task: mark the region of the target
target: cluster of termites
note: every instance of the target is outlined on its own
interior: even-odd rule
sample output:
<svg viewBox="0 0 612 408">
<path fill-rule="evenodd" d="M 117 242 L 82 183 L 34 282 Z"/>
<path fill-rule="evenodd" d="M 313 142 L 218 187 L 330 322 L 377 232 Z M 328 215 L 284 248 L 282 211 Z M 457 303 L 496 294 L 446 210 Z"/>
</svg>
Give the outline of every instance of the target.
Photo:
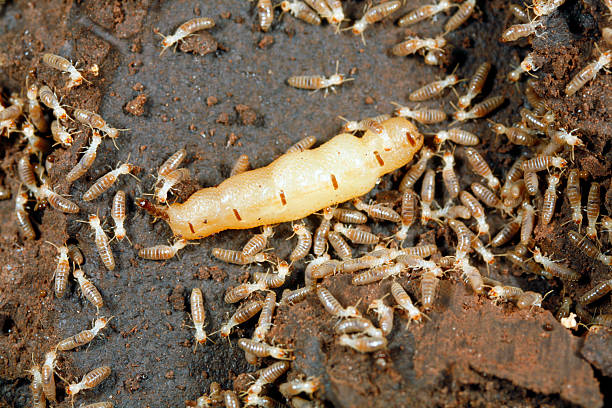
<svg viewBox="0 0 612 408">
<path fill-rule="evenodd" d="M 505 174 L 499 174 L 479 147 L 482 137 L 454 123 L 483 119 L 504 105 L 504 96 L 481 97 L 494 64 L 483 60 L 469 78 L 452 115 L 441 109 L 398 106 L 394 114 L 428 126 L 452 119 L 454 124 L 435 132 L 400 178 L 395 200 L 371 203 L 360 197 L 322 209 L 314 224 L 312 218 L 292 221 L 294 246 L 286 261 L 272 251 L 276 225 L 265 225 L 240 249 L 214 248 L 211 256 L 235 265 L 271 264 L 273 271 L 251 273 L 251 279 L 226 290 L 223 301 L 238 305 L 234 314 L 213 333 L 207 333 L 205 294 L 198 287 L 192 289 L 189 300 L 196 348 L 214 335 L 230 339 L 233 329 L 259 315 L 253 334 L 236 342 L 250 364 L 260 364 L 263 358 L 272 363 L 256 372 L 243 396 L 212 383 L 209 391 L 190 406 L 274 406 L 279 403 L 264 392 L 290 370 L 294 354 L 289 344 L 277 344 L 270 334 L 280 305 L 293 305 L 308 298 L 316 300 L 334 322 L 334 342 L 363 354 L 386 350 L 397 311 L 409 325 L 425 324 L 438 305 L 438 288 L 442 279 L 463 281 L 474 294 L 488 297 L 496 304 L 510 303 L 523 310 L 542 306 L 544 295 L 482 276 L 502 255 L 519 269 L 544 279 L 574 282 L 583 279 L 584 272 L 535 245 L 534 228 L 546 228 L 560 218 L 558 197 L 564 186 L 574 228 L 567 233 L 570 243 L 587 257 L 610 268 L 612 257 L 600 249 L 603 241 L 612 239 L 612 219 L 600 213 L 603 186 L 573 166 L 574 149 L 584 147 L 579 130 L 559 128 L 555 114 L 536 92 L 533 80 L 526 81 L 520 122 L 510 125 L 489 120 L 491 131 L 529 152 L 517 158 Z M 89 145 L 65 179 L 71 184 L 90 171 L 104 136 L 115 140 L 119 134 L 99 114 L 76 108 L 66 111 L 54 91 L 46 85 L 28 85 L 26 99 L 14 94 L 6 103 L 0 99 L 0 135 L 22 134 L 25 147 L 16 167 L 22 185 L 15 193 L 15 216 L 25 239 L 37 238 L 27 211 L 28 202 L 34 198 L 37 208 L 47 205 L 65 213 L 80 213 L 78 205 L 57 192 L 46 176 L 44 157 L 55 143 L 68 148 L 74 141 L 73 120 L 92 130 Z M 476 8 L 476 0 L 442 1 L 412 9 L 396 22 L 402 28 L 444 13 L 451 13 L 439 35 L 432 38 L 409 37 L 389 50 L 394 56 L 423 55 L 425 64 L 439 66 L 446 56 L 447 35 L 468 21 Z M 56 401 L 55 376 L 58 354 L 88 344 L 105 328 L 110 318 L 98 317 L 92 327 L 59 342 L 45 357 L 43 365 L 31 367 L 34 406 Z M 61 299 L 67 289 L 71 271 L 85 298 L 99 311 L 104 305 L 102 295 L 81 269 L 83 256 L 74 244 L 57 247 L 59 254 L 54 276 L 54 294 Z M 536 0 L 531 8 L 535 18 L 514 4 L 510 10 L 519 22 L 501 33 L 501 42 L 513 42 L 529 36 L 545 36 L 547 19 L 564 1 Z M 341 1 L 323 0 L 281 1 L 280 9 L 310 24 L 319 25 L 325 20 L 340 32 L 345 16 Z M 384 285 L 386 294 L 366 305 L 344 304 L 325 284 L 333 274 L 352 274 L 351 285 Z M 159 167 L 153 194 L 157 203 L 166 205 L 169 195 L 191 176 L 188 169 L 180 167 L 187 153 L 181 148 Z M 323 387 L 319 378 L 298 377 L 280 384 L 279 391 L 293 406 L 316 406 Z M 612 319 L 606 313 L 592 318 L 587 310 L 612 291 L 612 279 L 603 279 L 577 298 L 575 311 L 584 323 L 610 326 Z M 390 16 L 402 8 L 401 1 L 385 1 L 375 5 L 368 4 L 361 17 L 346 28 L 363 37 L 367 27 Z M 604 50 L 566 84 L 565 95 L 572 96 L 612 63 L 612 51 Z M 411 102 L 421 102 L 440 97 L 463 80 L 453 72 L 409 93 Z M 308 90 L 331 89 L 353 79 L 338 73 L 338 62 L 333 76 L 292 76 L 287 81 L 290 86 Z M 111 188 L 121 175 L 131 175 L 136 166 L 126 162 L 96 180 L 82 196 L 82 201 L 94 201 Z M 116 268 L 110 240 L 97 213 L 87 218 L 103 265 L 110 271 Z M 197 18 L 187 21 L 162 41 L 162 52 L 195 33 L 216 26 L 211 18 Z M 45 53 L 42 63 L 67 75 L 66 90 L 88 82 L 67 58 Z M 384 139 L 386 131 L 382 124 L 393 115 L 384 114 L 345 123 L 342 131 L 357 134 L 373 133 Z M 126 193 L 119 189 L 112 200 L 111 215 L 114 225 L 114 240 L 126 239 Z M 153 260 L 169 260 L 189 243 L 178 236 L 172 244 L 139 249 L 138 257 Z M 67 396 L 94 387 L 110 375 L 110 368 L 102 365 L 66 387 Z M 546 62 L 529 52 L 507 79 L 518 84 L 523 73 L 534 75 Z M 273 26 L 275 9 L 271 0 L 256 1 L 260 29 L 266 33 Z M 415 231 L 436 228 L 447 232 L 445 246 L 429 240 L 406 245 L 407 241 L 414 241 Z M 276 293 L 306 260 L 302 287 L 284 290 L 278 303 Z M 317 140 L 311 135 L 292 146 L 286 154 L 300 153 L 313 147 Z M 249 156 L 241 155 L 230 173 L 234 177 L 250 170 Z M 466 163 L 474 174 L 468 182 L 458 174 L 457 161 Z M 565 298 L 558 316 L 562 320 L 571 316 L 571 298 Z M 168 215 L 143 199 L 141 206 L 162 218 Z M 49 125 L 44 106 L 51 110 L 53 120 Z M 390 237 L 380 232 L 381 228 L 394 231 Z M 113 406 L 107 402 L 90 405 L 100 407 Z M 381 155 L 374 152 L 375 159 L 383 166 Z M 10 192 L 0 191 L 0 198 L 8 198 Z M 337 188 L 337 179 L 332 175 L 331 183 Z M 502 228 L 493 229 L 502 220 Z"/>
</svg>

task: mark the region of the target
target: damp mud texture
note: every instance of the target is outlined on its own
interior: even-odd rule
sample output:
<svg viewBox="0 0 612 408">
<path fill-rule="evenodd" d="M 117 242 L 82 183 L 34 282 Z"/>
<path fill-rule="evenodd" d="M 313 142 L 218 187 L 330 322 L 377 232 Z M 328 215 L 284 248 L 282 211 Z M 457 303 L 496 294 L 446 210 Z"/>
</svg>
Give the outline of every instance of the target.
<svg viewBox="0 0 612 408">
<path fill-rule="evenodd" d="M 72 147 L 55 146 L 44 158 L 48 179 L 56 192 L 68 195 L 82 208 L 74 216 L 28 203 L 37 239 L 25 240 L 14 218 L 14 198 L 21 184 L 15 168 L 24 146 L 18 134 L 0 138 L 0 186 L 9 189 L 13 197 L 0 203 L 0 407 L 31 407 L 29 368 L 60 340 L 90 327 L 97 314 L 71 276 L 66 296 L 57 300 L 52 289 L 57 250 L 45 242 L 79 244 L 85 259 L 82 269 L 105 298 L 99 315 L 113 317 L 105 331 L 88 346 L 59 354 L 56 372 L 71 383 L 98 366 L 109 365 L 113 374 L 98 386 L 75 395 L 76 406 L 107 400 L 119 407 L 179 407 L 207 392 L 213 380 L 226 389 L 244 390 L 252 372 L 274 361 L 266 359 L 257 366 L 248 365 L 236 340 L 253 335 L 254 321 L 240 325 L 228 340 L 214 334 L 237 308 L 222 301 L 227 289 L 247 280 L 253 272 L 271 269 L 268 264 L 245 267 L 223 263 L 211 256 L 212 248 L 240 249 L 257 230 L 226 231 L 188 245 L 177 257 L 161 262 L 138 259 L 137 250 L 174 240 L 169 227 L 135 206 L 134 199 L 152 192 L 158 166 L 175 151 L 185 147 L 191 178 L 180 184 L 169 202 L 184 200 L 200 187 L 215 186 L 227 178 L 237 157 L 248 154 L 253 168 L 266 166 L 304 136 L 315 135 L 321 144 L 336 135 L 343 124 L 338 115 L 354 120 L 394 111 L 390 101 L 408 105 L 408 93 L 455 70 L 461 78 L 470 78 L 478 65 L 487 60 L 494 65 L 483 92 L 484 97 L 502 95 L 507 99 L 489 118 L 506 125 L 519 122 L 527 76 L 515 85 L 505 77 L 531 51 L 539 68 L 532 79 L 534 90 L 554 113 L 556 128 L 577 129 L 585 146 L 576 148 L 570 166 L 588 173 L 582 185 L 583 206 L 592 180 L 601 183 L 601 214 L 611 214 L 612 76 L 602 71 L 573 96 L 565 98 L 565 85 L 582 67 L 598 57 L 602 29 L 609 25 L 609 12 L 599 0 L 569 0 L 544 20 L 543 35 L 505 44 L 498 40 L 505 27 L 518 23 L 509 12 L 507 0 L 477 1 L 477 9 L 467 23 L 447 35 L 447 54 L 436 68 L 424 64 L 421 56 L 395 57 L 388 50 L 407 36 L 436 37 L 451 14 L 443 14 L 405 29 L 394 23 L 412 7 L 428 1 L 411 2 L 391 17 L 366 29 L 364 42 L 348 30 L 337 34 L 332 25 L 311 26 L 277 11 L 269 32 L 259 31 L 256 4 L 241 0 L 193 1 L 0 1 L 0 85 L 3 97 L 21 91 L 32 81 L 52 87 L 65 106 L 96 111 L 112 126 L 122 130 L 117 140 L 104 139 L 91 170 L 70 186 L 64 178 L 89 142 L 90 129 L 78 123 L 70 124 L 75 133 Z M 412 323 L 398 310 L 385 351 L 364 354 L 339 345 L 334 329 L 338 321 L 324 310 L 314 293 L 297 303 L 278 307 L 268 341 L 294 350 L 293 366 L 279 382 L 307 376 L 320 377 L 323 386 L 314 397 L 328 407 L 458 406 L 599 407 L 612 403 L 612 338 L 608 328 L 566 330 L 555 317 L 564 297 L 572 300 L 571 309 L 586 326 L 594 315 L 612 313 L 611 295 L 583 308 L 576 300 L 597 283 L 612 278 L 610 268 L 577 250 L 567 236 L 571 215 L 563 179 L 553 222 L 535 227 L 535 244 L 551 257 L 580 272 L 581 280 L 570 283 L 529 274 L 500 257 L 489 269 L 479 262 L 480 272 L 504 283 L 548 295 L 540 308 L 518 310 L 513 303 L 497 304 L 472 292 L 455 273 L 448 273 L 441 282 L 435 305 L 422 323 Z M 118 266 L 111 273 L 101 263 L 89 225 L 77 222 L 97 213 L 111 231 L 110 207 L 117 188 L 127 193 L 127 240 L 110 243 Z M 528 150 L 494 134 L 486 120 L 461 124 L 481 138 L 478 148 L 501 180 L 519 154 Z M 391 281 L 356 287 L 348 275 L 337 274 L 321 282 L 345 305 L 356 305 L 366 315 L 368 304 L 388 293 Z M 326 94 L 291 88 L 285 82 L 292 75 L 333 74 L 338 60 L 339 71 L 355 79 Z M 434 241 L 444 254 L 453 254 L 457 239 L 449 228 L 432 222 L 411 228 L 405 245 Z M 216 26 L 160 53 L 161 33 L 169 35 L 182 23 L 197 16 L 214 18 Z M 96 179 L 127 160 L 138 167 L 135 178 L 122 175 L 115 186 L 90 203 L 80 198 Z M 195 348 L 188 296 L 194 286 L 203 289 L 209 341 Z M 43 52 L 56 53 L 77 62 L 88 82 L 67 90 L 67 76 L 40 63 Z M 397 186 L 406 169 L 384 176 L 366 199 L 398 205 Z M 295 243 L 289 222 L 276 227 L 270 245 L 280 258 L 287 259 Z M 462 189 L 479 179 L 469 168 L 461 146 L 455 152 Z M 294 263 L 290 277 L 278 292 L 303 286 L 305 261 Z M 456 94 L 447 90 L 443 97 L 420 104 L 453 113 Z M 397 279 L 415 300 L 420 298 L 417 274 Z M 360 18 L 365 2 L 342 1 L 348 19 Z M 71 399 L 63 390 L 65 384 L 57 375 L 58 407 L 70 407 Z M 375 233 L 390 237 L 396 226 L 384 222 L 368 224 Z M 495 233 L 509 220 L 494 213 L 489 220 Z M 449 123 L 418 127 L 425 134 L 449 127 Z M 601 250 L 612 248 L 607 233 L 599 233 Z M 313 214 L 305 223 L 314 230 L 322 217 Z M 445 201 L 441 180 L 435 200 Z M 275 386 L 267 394 L 283 401 Z M 355 257 L 367 248 L 354 248 Z M 510 246 L 495 251 L 502 255 Z"/>
</svg>

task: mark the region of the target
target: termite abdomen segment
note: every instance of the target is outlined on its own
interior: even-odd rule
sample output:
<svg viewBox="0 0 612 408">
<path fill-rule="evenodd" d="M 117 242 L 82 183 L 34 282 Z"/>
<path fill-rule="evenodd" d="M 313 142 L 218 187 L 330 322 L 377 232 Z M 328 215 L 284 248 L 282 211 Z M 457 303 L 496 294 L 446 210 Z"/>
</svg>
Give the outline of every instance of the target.
<svg viewBox="0 0 612 408">
<path fill-rule="evenodd" d="M 157 218 L 160 218 L 167 221 L 169 219 L 165 207 L 156 205 L 150 201 L 144 198 L 137 198 L 135 201 L 136 205 L 146 211 L 151 215 Z"/>
</svg>

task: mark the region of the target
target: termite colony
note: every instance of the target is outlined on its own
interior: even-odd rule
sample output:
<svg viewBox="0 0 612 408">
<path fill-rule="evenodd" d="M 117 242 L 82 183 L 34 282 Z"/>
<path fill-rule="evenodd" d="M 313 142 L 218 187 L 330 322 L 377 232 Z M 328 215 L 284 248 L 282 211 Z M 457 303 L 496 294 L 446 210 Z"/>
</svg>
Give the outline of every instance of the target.
<svg viewBox="0 0 612 408">
<path fill-rule="evenodd" d="M 241 249 L 213 248 L 212 256 L 224 262 L 240 265 L 270 263 L 275 271 L 251 273 L 252 280 L 226 290 L 224 301 L 238 304 L 235 312 L 215 333 L 206 333 L 206 293 L 194 286 L 189 294 L 195 346 L 204 345 L 214 335 L 229 339 L 234 328 L 260 315 L 252 336 L 236 341 L 250 364 L 277 360 L 253 374 L 257 377 L 241 397 L 212 382 L 210 392 L 187 405 L 272 406 L 277 403 L 263 391 L 289 371 L 294 354 L 290 344 L 276 344 L 269 334 L 278 316 L 277 307 L 315 299 L 335 323 L 335 343 L 360 353 L 374 353 L 386 349 L 393 328 L 395 308 L 410 325 L 425 325 L 439 305 L 437 299 L 440 280 L 461 281 L 477 296 L 487 297 L 495 304 L 510 302 L 520 310 L 541 307 L 545 295 L 486 277 L 498 257 L 504 257 L 520 270 L 557 284 L 585 280 L 584 271 L 572 267 L 575 259 L 562 260 L 535 245 L 534 231 L 560 220 L 558 196 L 564 188 L 575 228 L 566 233 L 572 245 L 595 263 L 612 266 L 612 258 L 602 247 L 612 233 L 612 219 L 600 213 L 604 187 L 573 164 L 574 150 L 584 147 L 579 131 L 559 128 L 554 112 L 536 92 L 534 80 L 525 81 L 521 123 L 506 124 L 487 119 L 507 100 L 501 95 L 484 95 L 490 70 L 505 68 L 484 60 L 471 75 L 450 116 L 443 106 L 433 109 L 398 105 L 396 111 L 346 123 L 342 134 L 316 149 L 313 137 L 298 142 L 270 166 L 250 172 L 248 156 L 242 155 L 232 170 L 230 179 L 215 188 L 201 190 L 183 204 L 166 205 L 169 196 L 180 182 L 190 177 L 189 170 L 180 167 L 188 152 L 179 150 L 159 166 L 152 201 L 136 198 L 137 205 L 170 225 L 177 238 L 172 244 L 139 249 L 138 257 L 153 260 L 170 260 L 192 240 L 224 230 L 262 227 Z M 15 193 L 16 216 L 25 238 L 37 237 L 25 210 L 30 198 L 66 213 L 79 213 L 79 206 L 56 192 L 46 179 L 42 159 L 51 147 L 44 137 L 50 129 L 56 142 L 67 147 L 73 142 L 68 115 L 51 89 L 43 85 L 26 100 L 14 96 L 0 113 L 0 123 L 7 134 L 23 132 L 27 145 L 17 167 L 23 187 Z M 328 204 L 310 209 L 291 193 L 298 187 L 280 189 L 273 199 L 253 203 L 251 208 L 274 207 L 256 221 L 238 205 L 251 198 L 236 196 L 236 207 L 222 208 L 218 202 L 254 182 L 266 183 L 298 157 L 314 167 L 321 163 L 324 151 L 333 148 L 363 148 L 381 176 L 407 164 L 392 200 L 366 203 L 358 181 L 342 178 L 342 171 L 328 173 L 321 201 Z M 437 4 L 415 8 L 399 19 L 399 27 L 413 25 L 442 13 L 452 13 L 434 38 L 409 37 L 389 50 L 393 56 L 423 55 L 425 65 L 440 66 L 445 57 L 449 34 L 467 24 L 476 8 L 476 0 L 456 2 L 441 0 Z M 341 28 L 345 17 L 340 0 L 281 1 L 280 9 L 310 24 L 319 25 L 325 20 L 339 32 L 346 28 L 363 38 L 366 28 L 398 12 L 404 4 L 390 0 L 368 8 L 354 24 Z M 33 393 L 53 401 L 56 390 L 50 388 L 57 353 L 89 343 L 110 319 L 98 318 L 93 328 L 61 342 L 46 355 L 42 371 L 33 366 Z M 521 23 L 505 29 L 500 39 L 503 43 L 546 34 L 547 19 L 564 1 L 534 1 L 531 8 L 537 18 L 530 20 L 526 11 L 513 4 L 512 12 Z M 67 178 L 70 183 L 88 173 L 103 137 L 117 138 L 118 132 L 95 113 L 69 108 L 70 116 L 92 128 L 91 145 Z M 385 284 L 387 294 L 366 305 L 343 305 L 325 283 L 334 274 L 351 274 L 353 286 Z M 65 292 L 72 258 L 75 265 L 74 275 L 85 297 L 99 310 L 103 305 L 102 296 L 86 277 L 67 246 L 61 246 L 55 277 L 55 293 L 59 299 Z M 592 317 L 593 306 L 612 291 L 611 278 L 593 283 L 592 288 L 578 297 L 574 311 L 584 325 L 609 326 L 612 319 L 606 313 Z M 317 406 L 324 389 L 320 378 L 297 378 L 279 385 L 280 393 L 294 406 Z M 505 137 L 522 152 L 506 171 L 490 163 L 479 147 L 482 137 Z M 612 63 L 612 53 L 602 41 L 600 54 L 567 83 L 564 94 L 571 97 Z M 338 73 L 331 76 L 296 76 L 286 79 L 289 86 L 308 90 L 331 89 L 353 79 Z M 463 80 L 454 72 L 410 93 L 411 103 L 436 99 Z M 102 262 L 109 271 L 116 268 L 112 250 L 98 215 L 91 214 L 86 222 L 91 226 Z M 291 221 L 296 244 L 286 260 L 271 251 L 279 223 Z M 215 22 L 208 18 L 197 18 L 180 25 L 174 34 L 163 38 L 162 51 L 198 30 L 214 28 Z M 95 182 L 81 199 L 92 201 L 109 189 L 120 174 L 130 174 L 134 167 L 126 162 Z M 119 190 L 113 200 L 112 216 L 117 241 L 127 237 L 124 222 L 126 218 L 125 192 Z M 531 52 L 506 78 L 518 85 L 524 72 L 533 75 L 546 64 Z M 55 56 L 45 56 L 42 62 L 69 74 L 67 89 L 86 81 L 75 67 Z M 92 387 L 110 374 L 108 367 L 100 367 L 67 388 L 69 396 Z M 261 31 L 273 29 L 275 12 L 271 2 L 259 0 L 256 5 Z M 392 116 L 409 119 L 425 126 L 452 121 L 450 126 L 436 131 L 425 141 L 412 122 Z M 568 328 L 576 328 L 569 297 L 565 297 L 557 316 Z M 469 121 L 486 119 L 490 122 L 491 135 L 478 135 L 464 128 Z M 410 157 L 403 162 L 395 157 L 398 128 Z M 294 289 L 283 288 L 288 277 L 303 274 L 304 286 Z M 56 121 L 47 126 L 38 99 L 53 111 Z M 467 164 L 474 176 L 460 177 L 456 169 L 457 159 Z M 428 231 L 440 231 L 446 236 L 444 245 L 439 245 Z M 393 234 L 375 233 L 367 221 L 373 221 Z M 201 212 L 219 206 L 212 219 Z M 419 235 L 426 239 L 409 245 Z M 390 167 L 389 159 L 402 163 Z M 410 276 L 408 285 L 399 282 Z M 381 150 L 367 150 L 375 144 Z M 32 155 L 40 159 L 33 166 Z M 277 290 L 283 291 L 277 303 Z"/>
</svg>

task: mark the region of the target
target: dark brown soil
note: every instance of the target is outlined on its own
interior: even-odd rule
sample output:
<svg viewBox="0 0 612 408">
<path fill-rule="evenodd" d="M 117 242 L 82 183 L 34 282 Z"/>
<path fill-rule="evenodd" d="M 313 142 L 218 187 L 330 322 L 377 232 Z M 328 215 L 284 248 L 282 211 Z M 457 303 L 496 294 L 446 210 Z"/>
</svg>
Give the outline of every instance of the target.
<svg viewBox="0 0 612 408">
<path fill-rule="evenodd" d="M 181 186 L 180 200 L 187 197 L 200 186 L 216 185 L 226 178 L 239 154 L 249 154 L 253 168 L 267 165 L 305 135 L 315 135 L 322 143 L 335 135 L 342 124 L 337 115 L 355 119 L 392 111 L 391 101 L 406 102 L 409 92 L 450 72 L 458 63 L 457 74 L 468 78 L 485 59 L 495 66 L 484 95 L 505 95 L 508 101 L 491 119 L 506 124 L 519 121 L 524 80 L 517 86 L 506 81 L 504 76 L 532 50 L 544 66 L 537 73 L 536 90 L 556 114 L 558 128 L 577 129 L 587 146 L 576 149 L 573 166 L 585 171 L 602 184 L 602 214 L 611 214 L 612 78 L 602 72 L 573 97 L 564 98 L 564 86 L 579 69 L 599 55 L 594 45 L 609 20 L 601 2 L 594 0 L 570 1 L 545 20 L 547 35 L 512 45 L 497 41 L 503 29 L 513 23 L 505 0 L 478 1 L 479 9 L 469 23 L 447 36 L 453 51 L 443 70 L 424 65 L 421 57 L 392 58 L 387 50 L 410 32 L 426 38 L 439 33 L 447 15 L 404 30 L 387 21 L 366 29 L 366 45 L 347 31 L 337 36 L 331 26 L 311 27 L 286 15 L 266 34 L 258 31 L 255 5 L 241 0 L 210 2 L 91 1 L 9 2 L 0 8 L 0 84 L 3 95 L 22 90 L 28 77 L 50 86 L 67 106 L 97 111 L 114 127 L 125 129 L 115 143 L 105 139 L 92 169 L 69 188 L 63 177 L 78 161 L 80 149 L 88 144 L 85 126 L 70 149 L 56 147 L 48 158 L 49 177 L 57 192 L 72 195 L 83 211 L 77 216 L 66 216 L 50 208 L 32 212 L 38 239 L 24 241 L 14 220 L 14 200 L 0 202 L 0 406 L 30 407 L 28 368 L 60 339 L 89 327 L 96 313 L 72 281 L 64 299 L 54 298 L 53 284 L 56 250 L 44 241 L 60 244 L 71 238 L 79 243 L 86 260 L 83 269 L 105 297 L 102 315 L 114 317 L 104 335 L 87 348 L 60 354 L 58 373 L 71 382 L 100 364 L 110 365 L 114 373 L 100 386 L 77 396 L 77 405 L 110 399 L 119 407 L 178 407 L 207 391 L 212 380 L 229 389 L 238 375 L 252 371 L 234 340 L 251 334 L 253 325 L 244 325 L 232 335 L 232 344 L 214 338 L 193 352 L 193 331 L 187 305 L 191 288 L 198 286 L 204 291 L 209 333 L 217 330 L 236 308 L 223 302 L 224 291 L 266 266 L 252 266 L 249 271 L 217 261 L 210 256 L 211 247 L 238 249 L 251 237 L 252 231 L 226 231 L 182 250 L 178 258 L 158 263 L 136 258 L 137 249 L 170 241 L 170 228 L 129 204 L 127 228 L 133 247 L 127 241 L 111 243 L 118 267 L 112 274 L 101 263 L 87 225 L 76 222 L 96 212 L 110 224 L 110 206 L 115 189 L 124 189 L 131 200 L 151 191 L 156 168 L 180 147 L 188 150 L 186 165 L 194 178 Z M 443 282 L 436 306 L 425 323 L 406 326 L 406 319 L 397 315 L 386 354 L 359 354 L 336 344 L 333 320 L 313 295 L 293 306 L 279 308 L 270 340 L 293 347 L 297 356 L 288 378 L 301 374 L 321 377 L 326 390 L 317 395 L 330 406 L 568 406 L 598 407 L 610 402 L 611 344 L 609 332 L 566 331 L 553 317 L 564 295 L 576 299 L 596 283 L 612 277 L 609 269 L 576 250 L 566 237 L 570 213 L 567 201 L 561 193 L 553 223 L 536 229 L 536 245 L 585 275 L 579 282 L 568 284 L 524 274 L 500 258 L 491 271 L 492 278 L 544 294 L 552 289 L 541 310 L 519 311 L 512 305 L 498 306 L 474 294 L 452 275 Z M 486 120 L 463 125 L 483 139 L 479 148 L 500 178 L 504 175 L 516 156 L 525 150 L 492 133 Z M 290 75 L 332 74 L 338 59 L 341 71 L 355 77 L 327 96 L 291 88 L 284 83 Z M 363 313 L 372 299 L 387 293 L 389 282 L 356 288 L 341 274 L 323 282 L 345 305 L 359 303 Z M 217 26 L 208 33 L 198 34 L 160 56 L 158 31 L 167 35 L 183 22 L 198 15 L 213 17 Z M 129 177 L 121 178 L 117 186 L 89 204 L 79 199 L 94 180 L 128 159 L 140 168 L 140 182 Z M 54 52 L 78 61 L 89 84 L 66 90 L 67 77 L 40 64 L 41 52 Z M 0 139 L 0 183 L 15 193 L 20 185 L 15 166 L 21 148 L 16 135 Z M 432 224 L 412 230 L 408 241 L 433 240 L 446 251 L 455 245 L 453 233 Z M 289 225 L 278 226 L 271 246 L 285 259 L 291 250 Z M 370 196 L 390 199 L 403 170 L 384 178 Z M 610 295 L 582 311 L 584 317 L 612 312 Z M 478 179 L 465 166 L 460 148 L 456 152 L 463 187 Z M 455 95 L 449 91 L 444 98 L 422 104 L 452 111 Z M 299 262 L 284 288 L 303 282 L 304 262 Z M 361 16 L 363 2 L 345 1 L 345 10 L 350 18 Z M 494 232 L 506 221 L 496 215 L 491 218 Z M 374 224 L 374 232 L 390 232 L 386 224 Z M 407 285 L 415 296 L 418 292 L 418 278 Z M 448 125 L 421 127 L 422 132 L 433 132 Z M 71 404 L 60 392 L 61 407 Z M 307 222 L 314 227 L 319 221 L 314 217 Z M 601 248 L 611 249 L 605 237 Z M 582 183 L 584 197 L 589 183 Z M 99 66 L 98 77 L 90 70 Z"/>
</svg>

